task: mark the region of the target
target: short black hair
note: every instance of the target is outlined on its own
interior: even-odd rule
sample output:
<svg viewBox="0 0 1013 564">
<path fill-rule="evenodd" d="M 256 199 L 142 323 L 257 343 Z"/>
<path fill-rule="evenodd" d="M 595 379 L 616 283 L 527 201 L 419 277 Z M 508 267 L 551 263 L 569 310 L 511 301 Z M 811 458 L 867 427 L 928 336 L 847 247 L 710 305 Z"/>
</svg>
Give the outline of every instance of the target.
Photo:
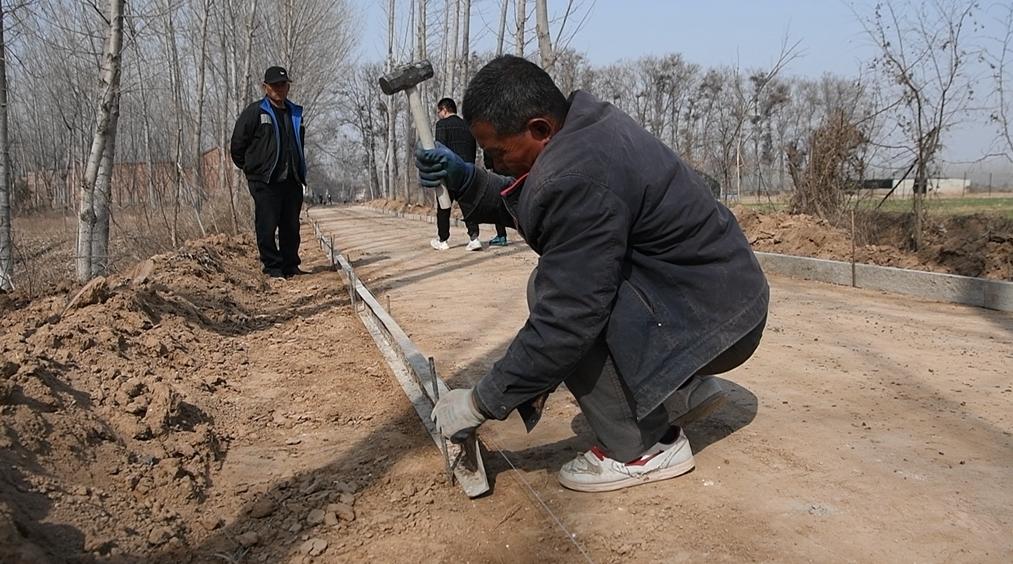
<svg viewBox="0 0 1013 564">
<path fill-rule="evenodd" d="M 452 98 L 447 97 L 441 99 L 437 104 L 437 110 L 445 110 L 453 114 L 457 114 L 457 106 L 455 102 Z"/>
<path fill-rule="evenodd" d="M 467 87 L 464 97 L 464 119 L 470 124 L 476 121 L 485 121 L 491 124 L 498 134 L 513 134 L 522 132 L 531 118 L 552 116 L 560 126 L 564 122 L 568 108 L 567 99 L 544 70 L 528 60 L 510 55 L 504 55 L 494 59 L 480 69 Z"/>
</svg>

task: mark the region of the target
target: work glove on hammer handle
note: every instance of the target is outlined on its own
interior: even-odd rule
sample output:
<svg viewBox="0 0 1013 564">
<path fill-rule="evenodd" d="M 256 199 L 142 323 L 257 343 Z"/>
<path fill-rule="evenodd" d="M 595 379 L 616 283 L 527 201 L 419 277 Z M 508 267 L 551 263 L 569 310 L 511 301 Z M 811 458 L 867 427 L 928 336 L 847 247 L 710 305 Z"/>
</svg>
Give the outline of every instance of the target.
<svg viewBox="0 0 1013 564">
<path fill-rule="evenodd" d="M 416 166 L 419 170 L 420 184 L 427 188 L 437 188 L 441 183 L 445 185 L 449 193 L 456 199 L 458 195 L 465 191 L 475 174 L 474 165 L 466 162 L 458 155 L 441 143 L 436 143 L 436 148 L 430 149 L 416 148 Z"/>
<path fill-rule="evenodd" d="M 480 412 L 475 401 L 472 388 L 453 389 L 442 395 L 434 407 L 432 414 L 432 419 L 440 433 L 445 437 L 456 443 L 463 443 L 487 418 Z"/>
</svg>

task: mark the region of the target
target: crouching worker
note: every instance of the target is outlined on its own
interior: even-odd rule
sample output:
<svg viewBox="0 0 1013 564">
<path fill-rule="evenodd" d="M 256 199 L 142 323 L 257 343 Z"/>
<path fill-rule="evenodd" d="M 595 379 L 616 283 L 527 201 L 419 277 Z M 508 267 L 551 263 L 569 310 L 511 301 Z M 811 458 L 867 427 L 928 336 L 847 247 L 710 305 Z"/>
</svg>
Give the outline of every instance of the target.
<svg viewBox="0 0 1013 564">
<path fill-rule="evenodd" d="M 434 420 L 445 437 L 459 439 L 489 419 L 503 420 L 517 408 L 529 431 L 537 422 L 546 396 L 564 381 L 596 435 L 597 445 L 563 466 L 558 479 L 568 489 L 590 492 L 608 491 L 685 474 L 694 467 L 693 455 L 682 426 L 711 412 L 724 399 L 721 385 L 711 375 L 731 370 L 750 357 L 759 343 L 767 315 L 769 286 L 734 216 L 714 198 L 706 185 L 673 151 L 615 107 L 579 90 L 567 99 L 543 70 L 525 59 L 503 55 L 483 67 L 469 84 L 464 99 L 464 117 L 479 144 L 494 159 L 495 169 L 514 175 L 506 178 L 475 167 L 444 147 L 416 152 L 422 185 L 434 187 L 443 181 L 464 210 L 477 221 L 499 221 L 515 227 L 540 258 L 528 284 L 529 317 L 502 357 L 474 388 L 458 389 L 442 396 L 434 410 Z"/>
</svg>

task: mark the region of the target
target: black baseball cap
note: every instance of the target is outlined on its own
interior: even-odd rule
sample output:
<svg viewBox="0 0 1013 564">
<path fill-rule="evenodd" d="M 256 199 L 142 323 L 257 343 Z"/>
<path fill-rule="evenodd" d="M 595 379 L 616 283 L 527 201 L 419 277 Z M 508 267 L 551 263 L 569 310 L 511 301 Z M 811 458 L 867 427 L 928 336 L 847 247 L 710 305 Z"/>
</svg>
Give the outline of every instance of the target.
<svg viewBox="0 0 1013 564">
<path fill-rule="evenodd" d="M 269 84 L 274 84 L 284 82 L 291 82 L 291 81 L 285 68 L 278 66 L 271 66 L 265 72 L 264 79 L 264 83 Z"/>
</svg>

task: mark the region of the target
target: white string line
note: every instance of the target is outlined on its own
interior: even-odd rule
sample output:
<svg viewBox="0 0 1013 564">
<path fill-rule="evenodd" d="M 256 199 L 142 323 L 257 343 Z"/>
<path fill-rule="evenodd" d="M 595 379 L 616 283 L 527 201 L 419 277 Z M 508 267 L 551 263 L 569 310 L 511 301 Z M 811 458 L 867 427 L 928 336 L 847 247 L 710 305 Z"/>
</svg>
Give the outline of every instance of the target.
<svg viewBox="0 0 1013 564">
<path fill-rule="evenodd" d="M 504 453 L 502 448 L 486 435 L 485 439 L 507 463 L 514 472 L 515 475 L 540 504 L 543 509 L 552 519 L 560 530 L 564 533 L 567 538 L 578 550 L 587 562 L 594 564 L 594 560 L 590 557 L 583 547 L 581 543 L 577 541 L 575 533 L 571 533 L 565 526 L 557 515 L 552 511 L 541 497 L 524 477 L 522 472 L 516 467 Z"/>
</svg>

